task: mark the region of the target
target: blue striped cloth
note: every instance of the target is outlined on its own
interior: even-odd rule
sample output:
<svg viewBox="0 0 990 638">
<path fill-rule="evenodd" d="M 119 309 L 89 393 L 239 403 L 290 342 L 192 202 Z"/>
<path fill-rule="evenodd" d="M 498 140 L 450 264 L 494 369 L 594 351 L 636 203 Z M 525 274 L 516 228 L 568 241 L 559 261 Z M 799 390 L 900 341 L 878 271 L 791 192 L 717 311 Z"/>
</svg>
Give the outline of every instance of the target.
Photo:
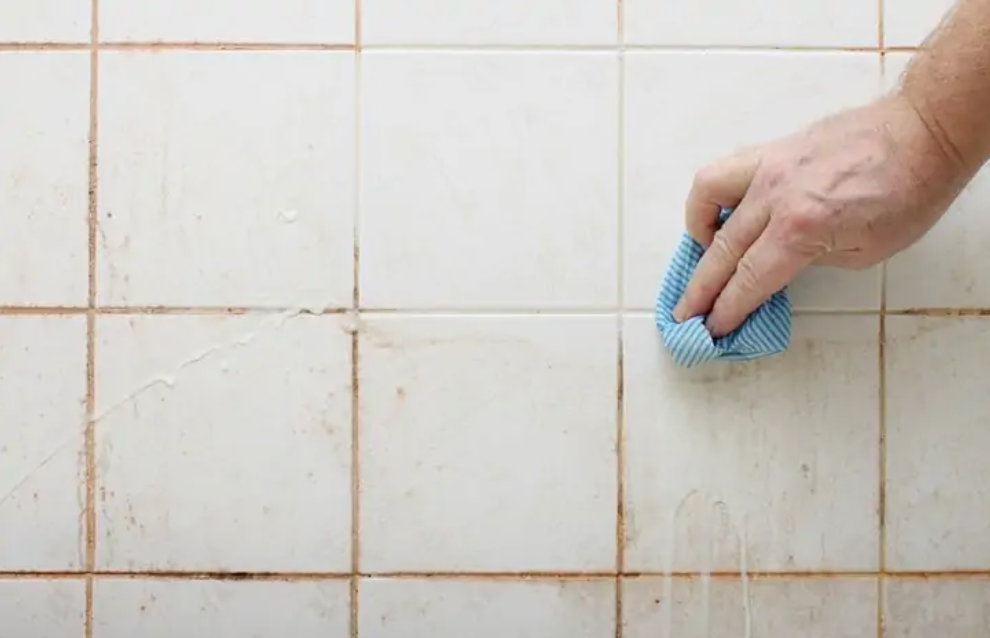
<svg viewBox="0 0 990 638">
<path fill-rule="evenodd" d="M 701 245 L 685 234 L 675 253 L 659 293 L 656 304 L 656 323 L 666 347 L 679 365 L 690 367 L 716 359 L 731 361 L 751 360 L 784 352 L 789 345 L 791 332 L 791 305 L 786 288 L 775 294 L 752 314 L 736 331 L 714 340 L 704 325 L 704 316 L 694 317 L 678 324 L 673 317 L 673 310 L 680 299 L 704 251 Z M 723 210 L 719 220 L 722 224 L 731 214 L 731 210 Z"/>
</svg>

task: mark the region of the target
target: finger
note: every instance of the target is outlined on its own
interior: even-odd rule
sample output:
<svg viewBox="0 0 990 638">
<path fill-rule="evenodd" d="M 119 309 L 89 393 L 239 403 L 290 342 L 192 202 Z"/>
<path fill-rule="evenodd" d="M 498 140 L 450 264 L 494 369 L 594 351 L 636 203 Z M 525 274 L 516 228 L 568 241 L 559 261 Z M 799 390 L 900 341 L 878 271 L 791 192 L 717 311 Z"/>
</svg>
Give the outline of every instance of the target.
<svg viewBox="0 0 990 638">
<path fill-rule="evenodd" d="M 696 175 L 686 203 L 686 227 L 689 234 L 705 248 L 710 246 L 718 227 L 718 219 L 723 208 L 735 208 L 742 200 L 753 178 L 759 162 L 755 148 L 738 153 L 699 170 Z"/>
<path fill-rule="evenodd" d="M 735 330 L 756 310 L 774 294 L 793 281 L 796 276 L 824 253 L 824 249 L 805 247 L 785 241 L 781 233 L 771 224 L 739 261 L 737 269 L 715 302 L 712 310 L 706 321 L 706 326 L 714 338 L 721 337 Z"/>
<path fill-rule="evenodd" d="M 684 292 L 673 313 L 676 321 L 680 322 L 692 317 L 708 313 L 713 307 L 716 300 L 735 272 L 740 259 L 759 237 L 769 223 L 769 212 L 765 207 L 757 205 L 749 205 L 745 199 L 715 235 L 710 245 L 701 258 Z"/>
</svg>

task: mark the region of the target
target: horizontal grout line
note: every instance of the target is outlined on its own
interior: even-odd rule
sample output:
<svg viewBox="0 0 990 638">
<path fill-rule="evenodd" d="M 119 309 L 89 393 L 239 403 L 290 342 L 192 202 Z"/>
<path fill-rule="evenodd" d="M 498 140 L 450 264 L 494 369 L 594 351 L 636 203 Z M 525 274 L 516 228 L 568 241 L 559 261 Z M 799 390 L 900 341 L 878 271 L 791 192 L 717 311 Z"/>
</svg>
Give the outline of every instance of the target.
<svg viewBox="0 0 990 638">
<path fill-rule="evenodd" d="M 32 316 L 57 315 L 76 315 L 85 314 L 89 311 L 87 307 L 67 306 L 0 306 L 0 316 L 5 315 L 12 315 L 17 316 L 21 315 Z"/>
<path fill-rule="evenodd" d="M 356 51 L 356 46 L 349 44 L 294 43 L 236 42 L 103 42 L 96 46 L 97 50 L 110 51 L 197 51 Z M 85 43 L 29 42 L 0 42 L 0 52 L 7 51 L 90 51 L 90 45 Z"/>
<path fill-rule="evenodd" d="M 98 49 L 114 51 L 143 50 L 160 51 L 164 50 L 245 51 L 353 51 L 357 48 L 351 44 L 290 43 L 204 42 L 150 42 L 146 43 L 134 42 L 105 42 L 98 45 Z"/>
<path fill-rule="evenodd" d="M 601 580 L 671 578 L 685 580 L 705 578 L 729 580 L 792 580 L 872 578 L 899 579 L 927 579 L 990 578 L 990 570 L 920 571 L 768 571 L 764 572 L 714 571 L 710 572 L 676 571 L 672 572 L 630 571 L 619 573 L 606 571 L 596 572 L 567 572 L 539 571 L 499 572 L 433 572 L 426 571 L 360 572 L 356 574 L 358 578 L 409 580 L 483 580 L 506 581 L 533 580 Z M 47 580 L 81 579 L 86 578 L 172 580 L 261 581 L 306 581 L 347 580 L 355 576 L 352 572 L 244 572 L 222 571 L 130 571 L 96 570 L 92 571 L 0 571 L 0 579 Z"/>
<path fill-rule="evenodd" d="M 98 315 L 236 315 L 297 313 L 303 315 L 339 315 L 353 313 L 369 316 L 512 316 L 526 315 L 549 316 L 601 316 L 608 317 L 653 315 L 656 310 L 644 308 L 630 308 L 619 310 L 612 308 L 569 307 L 553 308 L 518 307 L 489 308 L 477 307 L 455 308 L 361 308 L 356 311 L 349 307 L 325 307 L 205 306 L 103 306 L 94 308 L 93 312 Z M 906 308 L 886 310 L 886 316 L 971 317 L 990 317 L 990 308 Z M 90 311 L 86 306 L 14 306 L 0 306 L 0 316 L 44 316 L 83 315 Z M 880 315 L 880 309 L 821 309 L 809 308 L 793 310 L 795 316 L 832 315 L 845 316 Z"/>
<path fill-rule="evenodd" d="M 621 45 L 617 44 L 605 45 L 479 44 L 362 44 L 360 49 L 364 51 L 483 52 L 513 52 L 618 52 L 622 51 L 639 52 L 739 52 L 848 53 L 866 53 L 915 52 L 919 47 L 864 47 L 777 45 Z M 122 41 L 99 42 L 96 49 L 111 51 L 357 51 L 355 44 L 327 43 L 250 42 L 191 41 L 187 42 L 157 41 L 136 42 Z M 82 42 L 0 42 L 0 51 L 90 51 L 90 44 Z"/>
<path fill-rule="evenodd" d="M 986 308 L 919 308 L 889 309 L 885 312 L 889 316 L 893 315 L 914 316 L 947 317 L 977 317 L 990 316 L 990 309 Z"/>
<path fill-rule="evenodd" d="M 196 306 L 182 307 L 154 306 L 135 307 L 119 306 L 97 307 L 94 312 L 105 315 L 236 315 L 259 314 L 276 314 L 292 312 L 303 314 L 321 315 L 326 314 L 342 314 L 350 312 L 351 308 L 339 307 L 310 308 L 270 307 L 242 307 L 232 306 L 200 307 Z"/>
<path fill-rule="evenodd" d="M 90 43 L 50 42 L 0 42 L 0 52 L 15 51 L 90 51 Z"/>
</svg>

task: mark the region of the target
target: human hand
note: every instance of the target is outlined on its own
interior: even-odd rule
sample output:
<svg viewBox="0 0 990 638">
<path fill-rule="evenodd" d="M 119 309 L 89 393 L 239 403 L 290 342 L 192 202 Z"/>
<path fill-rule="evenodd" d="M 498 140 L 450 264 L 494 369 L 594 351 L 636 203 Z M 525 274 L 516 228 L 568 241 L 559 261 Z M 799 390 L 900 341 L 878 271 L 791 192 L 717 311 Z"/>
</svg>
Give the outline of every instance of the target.
<svg viewBox="0 0 990 638">
<path fill-rule="evenodd" d="M 897 93 L 865 107 L 841 112 L 783 139 L 737 153 L 698 171 L 686 205 L 687 230 L 706 250 L 673 316 L 678 322 L 707 313 L 706 326 L 715 338 L 739 328 L 744 319 L 812 263 L 855 268 L 871 267 L 914 243 L 933 226 L 972 175 L 953 149 L 905 98 Z M 720 230 L 715 227 L 722 208 L 736 209 Z"/>
</svg>

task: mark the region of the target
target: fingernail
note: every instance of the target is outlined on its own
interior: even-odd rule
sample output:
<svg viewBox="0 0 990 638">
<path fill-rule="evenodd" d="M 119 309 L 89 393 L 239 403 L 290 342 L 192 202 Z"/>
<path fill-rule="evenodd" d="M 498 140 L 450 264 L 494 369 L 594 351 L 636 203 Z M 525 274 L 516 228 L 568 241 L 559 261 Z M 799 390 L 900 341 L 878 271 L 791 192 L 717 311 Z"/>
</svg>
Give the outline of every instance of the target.
<svg viewBox="0 0 990 638">
<path fill-rule="evenodd" d="M 714 339 L 723 336 L 715 323 L 713 323 L 710 317 L 705 321 L 705 327 Z"/>
<path fill-rule="evenodd" d="M 680 301 L 675 307 L 673 314 L 675 321 L 679 323 L 684 321 L 688 318 L 684 302 Z"/>
</svg>

